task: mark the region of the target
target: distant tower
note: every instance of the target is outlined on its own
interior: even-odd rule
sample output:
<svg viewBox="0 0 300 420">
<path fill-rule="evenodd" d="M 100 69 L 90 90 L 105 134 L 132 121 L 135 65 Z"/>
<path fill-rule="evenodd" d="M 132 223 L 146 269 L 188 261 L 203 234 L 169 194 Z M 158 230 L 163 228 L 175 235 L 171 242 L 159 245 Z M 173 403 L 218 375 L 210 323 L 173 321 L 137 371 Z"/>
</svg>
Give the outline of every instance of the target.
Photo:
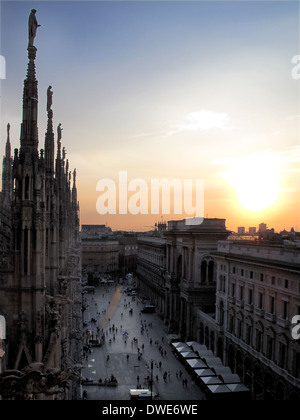
<svg viewBox="0 0 300 420">
<path fill-rule="evenodd" d="M 262 233 L 267 231 L 267 224 L 263 223 L 262 223 L 260 224 L 259 225 L 259 232 Z"/>
</svg>

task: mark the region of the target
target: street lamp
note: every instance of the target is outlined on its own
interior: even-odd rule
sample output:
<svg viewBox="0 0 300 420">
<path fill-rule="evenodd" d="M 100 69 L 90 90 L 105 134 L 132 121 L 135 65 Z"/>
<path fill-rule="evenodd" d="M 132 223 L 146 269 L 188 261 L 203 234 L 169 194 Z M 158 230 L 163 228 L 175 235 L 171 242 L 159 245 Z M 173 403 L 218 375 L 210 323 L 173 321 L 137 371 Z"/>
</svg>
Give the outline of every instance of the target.
<svg viewBox="0 0 300 420">
<path fill-rule="evenodd" d="M 151 367 L 150 386 L 151 396 L 151 400 L 153 400 L 153 360 L 151 360 Z"/>
</svg>

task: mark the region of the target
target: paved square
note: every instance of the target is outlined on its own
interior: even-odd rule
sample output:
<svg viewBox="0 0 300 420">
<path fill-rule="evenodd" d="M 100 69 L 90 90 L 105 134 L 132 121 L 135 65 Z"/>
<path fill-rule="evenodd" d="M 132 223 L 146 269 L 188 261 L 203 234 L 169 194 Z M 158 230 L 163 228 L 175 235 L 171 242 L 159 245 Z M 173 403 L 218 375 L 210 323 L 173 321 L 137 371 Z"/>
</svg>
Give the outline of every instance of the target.
<svg viewBox="0 0 300 420">
<path fill-rule="evenodd" d="M 167 329 L 157 314 L 145 314 L 139 313 L 144 306 L 138 297 L 127 296 L 123 291 L 123 286 L 96 287 L 95 294 L 84 294 L 88 306 L 84 314 L 84 320 L 87 324 L 83 331 L 89 330 L 93 337 L 105 335 L 105 344 L 100 347 L 93 347 L 84 360 L 85 367 L 82 371 L 82 375 L 95 381 L 108 379 L 113 375 L 118 379 L 118 386 L 114 387 L 90 385 L 82 387 L 87 391 L 89 400 L 130 400 L 130 389 L 136 388 L 138 384 L 143 388 L 148 388 L 148 381 L 151 377 L 151 363 L 153 359 L 153 390 L 158 393 L 160 400 L 200 400 L 205 399 L 204 394 L 194 382 L 182 363 L 175 357 L 166 338 Z M 183 380 L 187 380 L 187 385 L 183 384 Z M 97 322 L 90 322 L 92 318 Z"/>
</svg>

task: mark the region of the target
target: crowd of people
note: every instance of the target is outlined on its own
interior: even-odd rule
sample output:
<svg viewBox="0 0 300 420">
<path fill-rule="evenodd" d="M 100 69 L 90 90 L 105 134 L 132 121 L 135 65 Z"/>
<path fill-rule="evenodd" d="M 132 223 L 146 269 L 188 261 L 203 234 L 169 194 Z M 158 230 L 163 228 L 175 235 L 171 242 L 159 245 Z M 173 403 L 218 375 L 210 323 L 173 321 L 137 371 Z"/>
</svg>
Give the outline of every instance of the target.
<svg viewBox="0 0 300 420">
<path fill-rule="evenodd" d="M 170 348 L 167 344 L 164 335 L 157 339 L 157 332 L 153 328 L 151 320 L 139 310 L 140 300 L 133 297 L 129 297 L 123 294 L 119 296 L 119 300 L 116 306 L 119 308 L 122 306 L 122 312 L 117 315 L 117 311 L 112 315 L 108 308 L 111 302 L 108 297 L 107 302 L 103 293 L 101 301 L 103 306 L 104 301 L 108 307 L 98 311 L 99 302 L 95 302 L 95 297 L 90 298 L 90 305 L 95 306 L 96 316 L 94 316 L 93 306 L 89 311 L 91 318 L 86 321 L 88 327 L 85 331 L 84 336 L 85 343 L 84 348 L 84 354 L 87 361 L 88 355 L 92 352 L 93 340 L 99 340 L 103 345 L 106 344 L 100 351 L 105 355 L 106 365 L 108 370 L 114 368 L 113 364 L 110 357 L 114 343 L 117 342 L 120 347 L 120 340 L 123 341 L 125 357 L 127 362 L 133 362 L 130 364 L 132 371 L 142 362 L 144 362 L 148 374 L 136 377 L 136 388 L 149 387 L 161 382 L 167 385 L 171 380 L 171 371 L 163 369 L 168 365 L 167 361 L 170 352 Z M 139 321 L 140 329 L 135 328 L 133 332 L 129 320 L 135 310 L 132 306 L 136 306 L 139 317 Z M 182 382 L 182 387 L 187 387 L 188 382 L 187 379 L 182 377 L 182 372 L 176 372 L 176 379 Z M 107 295 L 111 296 L 111 290 L 107 289 Z M 110 312 L 111 320 L 106 314 Z M 128 348 L 128 340 L 131 344 Z M 140 334 L 136 334 L 139 330 Z"/>
</svg>

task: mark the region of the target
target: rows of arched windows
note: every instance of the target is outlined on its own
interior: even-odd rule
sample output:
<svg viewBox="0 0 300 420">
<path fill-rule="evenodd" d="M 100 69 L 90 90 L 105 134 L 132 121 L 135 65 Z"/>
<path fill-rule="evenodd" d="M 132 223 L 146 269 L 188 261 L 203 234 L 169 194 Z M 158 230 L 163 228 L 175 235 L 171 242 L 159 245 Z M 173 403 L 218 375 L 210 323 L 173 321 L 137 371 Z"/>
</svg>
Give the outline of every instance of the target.
<svg viewBox="0 0 300 420">
<path fill-rule="evenodd" d="M 200 344 L 204 344 L 218 357 L 220 357 L 224 364 L 230 367 L 233 373 L 237 373 L 243 382 L 252 392 L 254 399 L 287 400 L 300 400 L 300 391 L 290 386 L 279 377 L 270 369 L 229 341 L 224 353 L 225 339 L 221 334 L 218 338 L 214 330 L 200 322 L 198 333 L 198 340 Z M 255 332 L 255 338 L 252 344 L 256 350 L 264 353 L 270 360 L 274 360 L 275 356 L 275 343 L 277 343 L 277 361 L 280 367 L 287 369 L 295 378 L 300 379 L 300 348 L 288 348 L 288 338 L 282 337 L 276 341 L 276 336 L 275 331 L 271 328 L 264 329 L 262 324 L 258 322 L 253 325 L 249 317 L 247 320 L 237 317 L 237 325 L 245 326 L 245 331 L 244 340 L 253 340 L 253 329 Z M 286 365 L 288 349 L 292 361 L 292 365 L 288 368 Z M 229 323 L 234 326 L 233 318 L 229 316 Z M 262 339 L 266 336 L 265 343 Z"/>
</svg>

